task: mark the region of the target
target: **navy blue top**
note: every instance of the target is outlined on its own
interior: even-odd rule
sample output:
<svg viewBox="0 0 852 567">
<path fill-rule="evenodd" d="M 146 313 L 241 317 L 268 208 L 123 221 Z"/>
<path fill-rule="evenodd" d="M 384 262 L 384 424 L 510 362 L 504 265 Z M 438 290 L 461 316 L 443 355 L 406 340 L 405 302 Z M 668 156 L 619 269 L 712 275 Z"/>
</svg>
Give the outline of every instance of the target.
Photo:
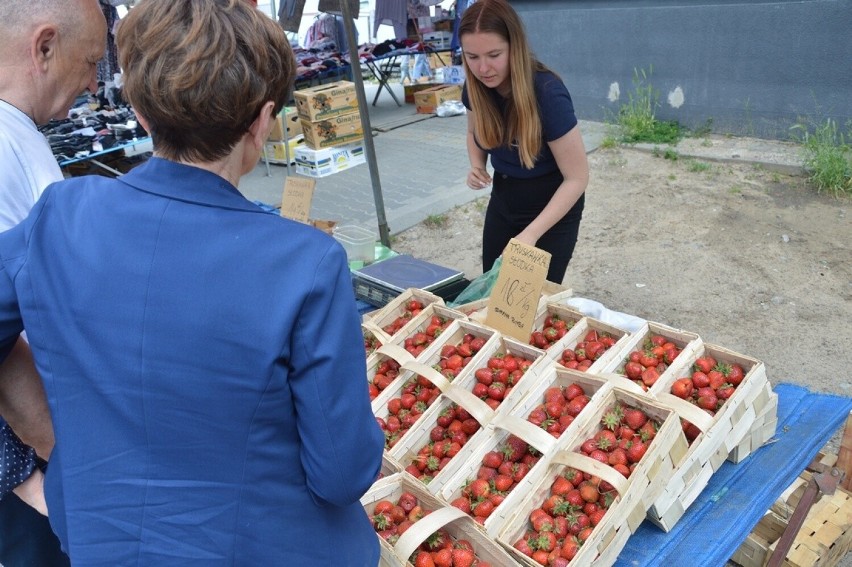
<svg viewBox="0 0 852 567">
<path fill-rule="evenodd" d="M 8 425 L 0 417 L 0 500 L 30 476 L 36 466 L 35 451 L 21 442 Z"/>
<path fill-rule="evenodd" d="M 559 169 L 547 142 L 555 141 L 573 129 L 578 123 L 570 94 L 561 79 L 551 72 L 537 72 L 534 78 L 536 95 L 542 127 L 542 143 L 541 150 L 532 169 L 525 169 L 521 162 L 517 146 L 503 146 L 489 150 L 482 147 L 477 139 L 476 144 L 490 155 L 491 164 L 495 171 L 515 178 L 531 178 L 549 174 Z M 500 107 L 505 108 L 504 99 L 495 89 L 487 89 Z M 466 83 L 462 92 L 462 103 L 471 110 Z"/>
<path fill-rule="evenodd" d="M 384 439 L 370 406 L 360 323 L 345 252 L 334 239 L 311 227 L 261 210 L 222 177 L 200 169 L 153 157 L 121 178 L 78 177 L 50 185 L 25 221 L 0 235 L 0 360 L 24 327 L 46 391 L 56 438 L 44 484 L 51 524 L 73 564 L 90 566 L 377 565 L 379 541 L 359 500 L 380 471 Z"/>
</svg>

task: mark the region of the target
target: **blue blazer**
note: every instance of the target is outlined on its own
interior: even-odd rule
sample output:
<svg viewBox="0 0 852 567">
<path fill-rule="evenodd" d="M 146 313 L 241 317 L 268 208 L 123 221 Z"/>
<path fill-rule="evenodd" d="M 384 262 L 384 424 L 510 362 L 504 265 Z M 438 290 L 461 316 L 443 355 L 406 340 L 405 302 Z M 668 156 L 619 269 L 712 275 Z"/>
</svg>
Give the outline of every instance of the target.
<svg viewBox="0 0 852 567">
<path fill-rule="evenodd" d="M 379 555 L 378 539 L 359 500 L 379 474 L 384 438 L 371 411 L 359 319 L 344 250 L 330 237 L 313 228 L 266 212 L 243 197 L 232 184 L 209 172 L 154 157 L 118 180 L 95 176 L 71 179 L 51 185 L 24 222 L 0 236 L 0 358 L 24 326 L 47 392 L 56 438 L 45 487 L 52 526 L 75 565 L 211 566 L 220 565 L 377 565 Z"/>
</svg>

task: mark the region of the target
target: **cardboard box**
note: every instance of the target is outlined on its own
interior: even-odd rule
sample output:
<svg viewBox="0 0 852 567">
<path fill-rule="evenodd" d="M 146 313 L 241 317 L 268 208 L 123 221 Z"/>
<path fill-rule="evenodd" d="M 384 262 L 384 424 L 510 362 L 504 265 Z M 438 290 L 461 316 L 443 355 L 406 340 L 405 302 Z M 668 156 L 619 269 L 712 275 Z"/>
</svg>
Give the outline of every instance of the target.
<svg viewBox="0 0 852 567">
<path fill-rule="evenodd" d="M 287 150 L 283 141 L 267 141 L 265 147 L 269 163 L 280 164 L 287 165 Z M 289 162 L 294 164 L 296 149 L 304 146 L 305 142 L 304 136 L 300 132 L 296 137 L 288 140 L 289 150 Z"/>
<path fill-rule="evenodd" d="M 313 149 L 321 149 L 350 143 L 362 139 L 364 135 L 360 113 L 356 112 L 335 116 L 317 122 L 301 121 L 302 128 L 306 144 Z"/>
<path fill-rule="evenodd" d="M 411 104 L 415 104 L 415 94 L 424 90 L 439 85 L 435 83 L 415 83 L 404 86 L 404 90 L 405 102 Z"/>
<path fill-rule="evenodd" d="M 433 27 L 435 31 L 444 31 L 452 33 L 453 29 L 454 20 L 450 19 L 443 19 L 439 20 L 437 19 L 433 19 Z"/>
<path fill-rule="evenodd" d="M 353 143 L 340 146 L 316 150 L 306 146 L 298 148 L 295 156 L 296 172 L 303 175 L 316 178 L 330 175 L 366 162 L 363 143 Z"/>
<path fill-rule="evenodd" d="M 339 81 L 295 91 L 294 97 L 298 114 L 301 119 L 315 122 L 344 114 L 348 114 L 357 111 L 358 103 L 354 83 L 347 81 Z"/>
<path fill-rule="evenodd" d="M 285 138 L 285 123 L 286 125 L 286 139 L 290 140 L 302 134 L 298 113 L 295 107 L 285 107 L 278 116 L 277 116 L 271 132 L 267 139 L 269 141 L 283 141 Z"/>
<path fill-rule="evenodd" d="M 439 85 L 426 89 L 415 94 L 416 113 L 427 114 L 435 113 L 439 105 L 445 101 L 454 100 L 461 100 L 461 87 L 457 85 Z"/>
</svg>

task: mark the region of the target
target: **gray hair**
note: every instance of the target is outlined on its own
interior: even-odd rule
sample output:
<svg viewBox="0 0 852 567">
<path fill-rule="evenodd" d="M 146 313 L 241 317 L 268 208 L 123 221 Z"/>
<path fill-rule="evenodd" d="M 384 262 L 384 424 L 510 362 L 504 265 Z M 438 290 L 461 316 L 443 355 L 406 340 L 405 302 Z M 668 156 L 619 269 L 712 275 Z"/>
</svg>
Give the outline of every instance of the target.
<svg viewBox="0 0 852 567">
<path fill-rule="evenodd" d="M 62 30 L 74 35 L 84 24 L 83 19 L 93 12 L 81 8 L 83 3 L 91 3 L 97 6 L 97 0 L 0 0 L 0 25 L 1 35 L 12 37 L 25 33 L 39 25 L 52 23 Z"/>
</svg>

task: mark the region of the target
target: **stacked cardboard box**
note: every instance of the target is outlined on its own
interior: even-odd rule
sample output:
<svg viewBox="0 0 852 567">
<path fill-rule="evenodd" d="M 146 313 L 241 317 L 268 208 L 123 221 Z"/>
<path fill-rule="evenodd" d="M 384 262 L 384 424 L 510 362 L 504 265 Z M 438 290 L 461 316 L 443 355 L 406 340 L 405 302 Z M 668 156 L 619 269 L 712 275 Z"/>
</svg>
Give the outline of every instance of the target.
<svg viewBox="0 0 852 567">
<path fill-rule="evenodd" d="M 358 141 L 351 143 L 317 150 L 303 146 L 295 150 L 296 173 L 315 178 L 324 177 L 344 170 L 366 162 L 363 143 Z"/>
<path fill-rule="evenodd" d="M 454 100 L 461 100 L 461 89 L 460 85 L 437 85 L 421 91 L 414 94 L 414 98 L 416 107 L 416 112 L 423 114 L 431 114 L 436 112 L 438 106 L 445 101 Z"/>
<path fill-rule="evenodd" d="M 269 163 L 285 164 L 294 162 L 294 150 L 305 143 L 298 114 L 295 107 L 285 107 L 277 117 L 265 144 L 266 158 Z"/>
<path fill-rule="evenodd" d="M 340 81 L 295 91 L 294 95 L 297 110 L 301 123 L 306 145 L 317 150 L 350 143 L 362 139 L 364 134 L 358 107 L 357 97 L 354 84 L 347 81 Z"/>
<path fill-rule="evenodd" d="M 277 142 L 292 139 L 302 134 L 301 125 L 299 121 L 299 117 L 295 107 L 285 107 L 276 118 L 275 122 L 268 138 L 268 141 Z"/>
<path fill-rule="evenodd" d="M 415 83 L 404 86 L 404 90 L 405 102 L 411 104 L 415 104 L 415 94 L 429 88 L 436 86 L 436 84 L 432 83 Z"/>
</svg>

